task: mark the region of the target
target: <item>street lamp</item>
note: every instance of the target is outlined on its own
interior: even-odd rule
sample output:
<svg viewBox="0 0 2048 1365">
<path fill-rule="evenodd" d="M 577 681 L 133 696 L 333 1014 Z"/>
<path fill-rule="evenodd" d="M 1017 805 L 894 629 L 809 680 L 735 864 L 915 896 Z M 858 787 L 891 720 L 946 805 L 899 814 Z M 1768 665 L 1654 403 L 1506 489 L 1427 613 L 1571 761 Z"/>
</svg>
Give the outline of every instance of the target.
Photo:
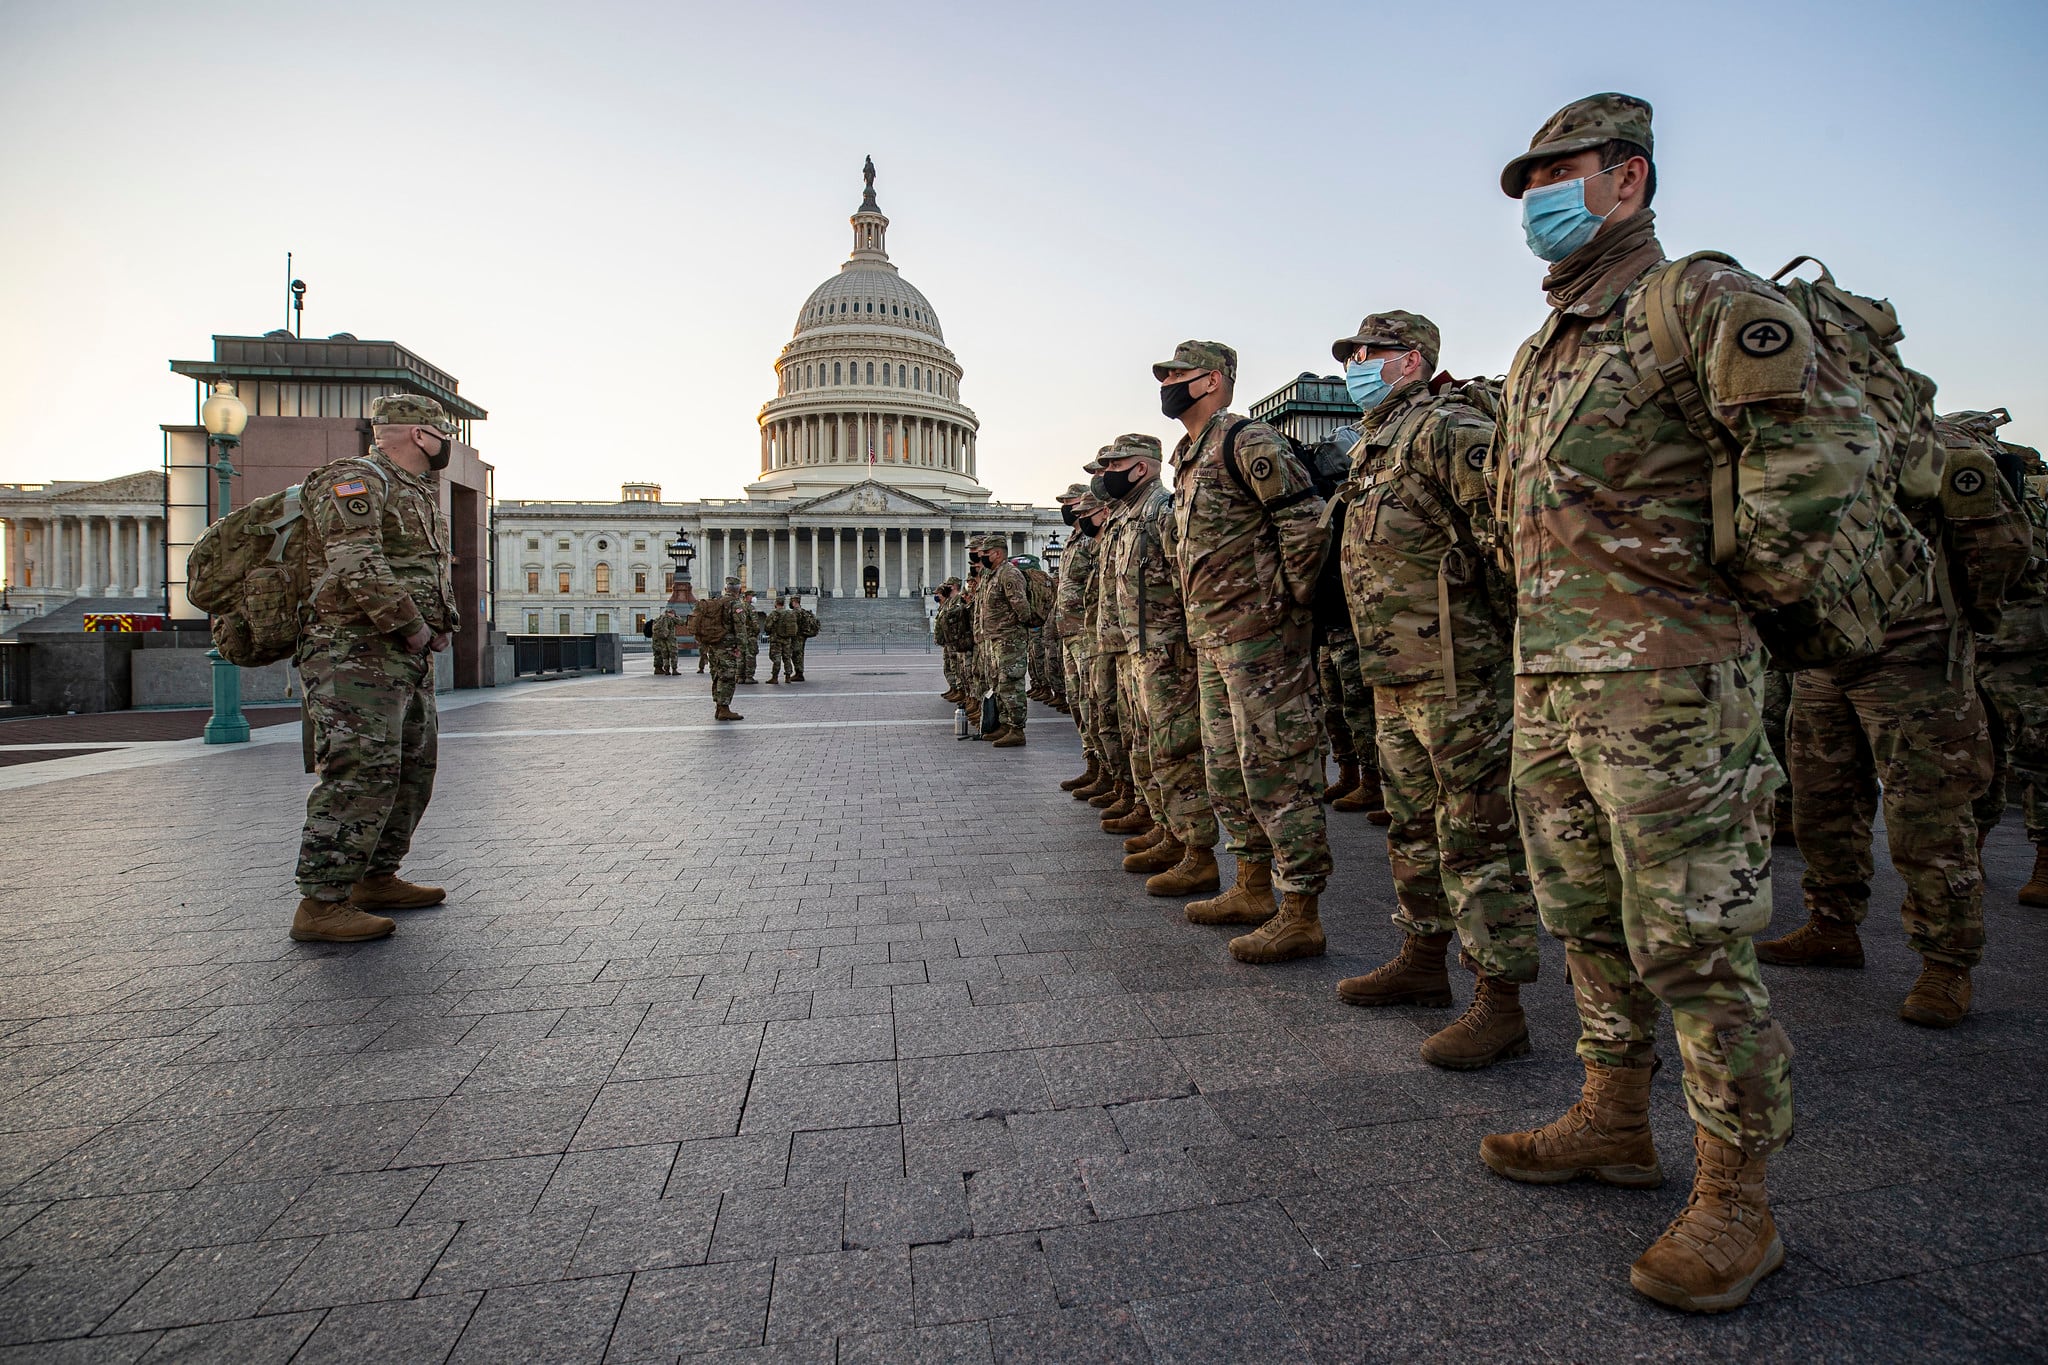
<svg viewBox="0 0 2048 1365">
<path fill-rule="evenodd" d="M 1042 553 L 1042 558 L 1048 573 L 1057 573 L 1064 551 L 1056 531 L 1049 540 Z"/>
<path fill-rule="evenodd" d="M 681 587 L 689 584 L 690 565 L 697 553 L 688 535 L 686 526 L 680 526 L 677 538 L 669 547 L 669 553 L 675 568 L 674 586 Z"/>
<path fill-rule="evenodd" d="M 231 509 L 232 476 L 236 473 L 228 454 L 239 442 L 248 422 L 248 412 L 231 382 L 219 381 L 201 408 L 201 420 L 208 434 L 209 445 L 217 457 L 213 467 L 218 479 L 218 515 L 224 518 Z M 222 657 L 217 648 L 210 650 L 213 713 L 203 732 L 204 744 L 248 742 L 252 730 L 241 708 L 240 669 Z"/>
</svg>

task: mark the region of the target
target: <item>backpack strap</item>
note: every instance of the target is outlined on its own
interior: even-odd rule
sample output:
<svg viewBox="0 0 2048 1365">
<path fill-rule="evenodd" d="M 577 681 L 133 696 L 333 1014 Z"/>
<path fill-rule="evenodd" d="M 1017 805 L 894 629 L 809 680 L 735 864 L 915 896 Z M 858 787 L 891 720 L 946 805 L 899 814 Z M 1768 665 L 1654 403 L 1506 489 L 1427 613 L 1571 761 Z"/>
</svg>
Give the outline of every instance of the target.
<svg viewBox="0 0 2048 1365">
<path fill-rule="evenodd" d="M 1475 568 L 1483 572 L 1483 555 L 1467 526 L 1451 513 L 1429 476 L 1404 461 L 1399 469 L 1404 477 L 1398 487 L 1410 499 L 1415 510 L 1445 535 L 1451 543 L 1439 560 L 1436 589 L 1440 660 L 1447 701 L 1455 700 L 1458 689 L 1451 610 L 1451 588 L 1470 584 Z M 1436 405 L 1424 405 L 1417 413 L 1405 415 L 1387 445 L 1391 449 L 1408 436 L 1407 427 L 1425 425 L 1436 412 Z M 1435 432 L 1421 434 L 1434 440 L 1446 427 L 1440 422 Z"/>
<path fill-rule="evenodd" d="M 1651 393 L 1660 390 L 1669 395 L 1692 434 L 1709 449 L 1709 491 L 1711 533 L 1710 562 L 1719 568 L 1736 556 L 1735 475 L 1738 453 L 1732 440 L 1713 417 L 1697 380 L 1689 339 L 1678 309 L 1679 288 L 1687 268 L 1701 259 L 1728 260 L 1717 253 L 1699 253 L 1657 268 L 1645 288 L 1646 321 L 1657 367 L 1647 380 Z"/>
<path fill-rule="evenodd" d="M 272 534 L 272 546 L 266 557 L 271 564 L 282 563 L 286 554 L 292 537 L 303 515 L 302 498 L 302 485 L 291 485 L 284 493 L 282 513 L 277 519 L 267 524 L 266 529 Z"/>
</svg>

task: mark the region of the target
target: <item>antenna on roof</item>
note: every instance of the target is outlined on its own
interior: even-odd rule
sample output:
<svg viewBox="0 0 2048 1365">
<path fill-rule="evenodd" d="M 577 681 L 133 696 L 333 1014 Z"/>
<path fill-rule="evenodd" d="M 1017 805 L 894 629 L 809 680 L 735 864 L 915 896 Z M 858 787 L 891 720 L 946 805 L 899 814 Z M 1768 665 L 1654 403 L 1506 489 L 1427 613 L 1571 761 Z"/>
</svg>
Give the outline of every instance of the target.
<svg viewBox="0 0 2048 1365">
<path fill-rule="evenodd" d="M 307 287 L 303 280 L 295 278 L 290 283 L 294 310 L 296 315 L 294 322 L 294 337 L 303 337 L 302 329 L 304 298 Z"/>
<path fill-rule="evenodd" d="M 286 312 L 283 325 L 288 329 L 292 322 L 291 309 L 291 294 L 290 285 L 293 278 L 293 254 L 288 250 L 286 277 L 287 282 L 286 301 Z"/>
</svg>

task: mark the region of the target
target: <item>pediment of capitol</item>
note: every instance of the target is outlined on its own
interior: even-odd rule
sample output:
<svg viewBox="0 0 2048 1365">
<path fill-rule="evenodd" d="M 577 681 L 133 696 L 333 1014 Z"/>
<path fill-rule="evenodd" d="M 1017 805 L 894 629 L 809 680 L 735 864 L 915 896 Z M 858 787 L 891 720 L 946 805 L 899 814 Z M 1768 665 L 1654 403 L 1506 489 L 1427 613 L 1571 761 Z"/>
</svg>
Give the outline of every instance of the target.
<svg viewBox="0 0 2048 1365">
<path fill-rule="evenodd" d="M 792 522 L 800 524 L 817 519 L 856 521 L 862 518 L 886 519 L 893 525 L 908 517 L 948 518 L 950 510 L 940 504 L 870 479 L 854 486 L 818 496 L 791 506 L 787 513 Z"/>
</svg>

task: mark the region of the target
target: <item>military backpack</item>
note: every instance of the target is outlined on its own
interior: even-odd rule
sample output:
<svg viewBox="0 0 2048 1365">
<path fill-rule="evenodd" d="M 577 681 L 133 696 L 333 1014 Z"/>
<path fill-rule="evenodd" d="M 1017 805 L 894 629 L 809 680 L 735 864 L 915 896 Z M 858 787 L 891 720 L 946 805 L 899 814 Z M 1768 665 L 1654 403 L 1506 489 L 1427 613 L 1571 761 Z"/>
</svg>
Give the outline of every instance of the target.
<svg viewBox="0 0 2048 1365">
<path fill-rule="evenodd" d="M 690 622 L 690 631 L 697 643 L 706 646 L 718 646 L 726 640 L 728 633 L 728 612 L 725 607 L 726 598 L 718 597 L 696 603 Z"/>
<path fill-rule="evenodd" d="M 2024 578 L 2034 553 L 2035 527 L 2025 505 L 2024 485 L 2006 472 L 2013 461 L 1995 432 L 2010 417 L 2001 409 L 1991 413 L 1961 412 L 1937 417 L 1934 431 L 1944 454 L 1939 495 L 1907 510 L 1939 548 L 1937 591 L 1953 631 L 1952 660 L 1961 656 L 1961 632 L 1965 629 L 1987 634 L 1998 631 L 2002 609 Z"/>
<path fill-rule="evenodd" d="M 820 620 L 815 613 L 805 610 L 799 613 L 798 631 L 800 638 L 807 639 L 815 638 L 819 635 L 821 628 Z"/>
<path fill-rule="evenodd" d="M 1029 628 L 1041 627 L 1052 614 L 1056 592 L 1050 576 L 1034 562 L 1027 563 L 1014 559 L 1025 579 L 1027 590 L 1027 612 L 1023 624 Z"/>
</svg>

